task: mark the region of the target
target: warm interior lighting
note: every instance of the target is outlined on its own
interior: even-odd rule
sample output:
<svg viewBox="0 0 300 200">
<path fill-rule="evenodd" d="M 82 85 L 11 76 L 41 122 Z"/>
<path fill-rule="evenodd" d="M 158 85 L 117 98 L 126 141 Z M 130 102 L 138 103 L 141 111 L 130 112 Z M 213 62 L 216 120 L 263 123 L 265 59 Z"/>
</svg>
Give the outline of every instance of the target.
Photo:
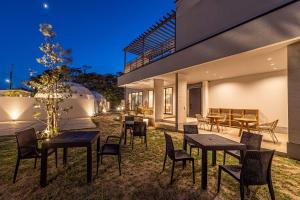
<svg viewBox="0 0 300 200">
<path fill-rule="evenodd" d="M 266 60 L 271 61 L 273 59 L 270 57 Z"/>
</svg>

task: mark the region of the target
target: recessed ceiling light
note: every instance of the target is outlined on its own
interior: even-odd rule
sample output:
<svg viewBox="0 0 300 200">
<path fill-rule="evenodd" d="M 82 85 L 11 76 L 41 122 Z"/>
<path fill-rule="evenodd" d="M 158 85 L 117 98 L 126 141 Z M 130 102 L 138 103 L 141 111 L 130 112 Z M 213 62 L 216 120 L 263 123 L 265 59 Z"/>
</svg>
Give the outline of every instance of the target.
<svg viewBox="0 0 300 200">
<path fill-rule="evenodd" d="M 276 64 L 272 63 L 269 65 L 273 66 Z"/>
<path fill-rule="evenodd" d="M 205 71 L 206 74 L 210 73 L 208 72 L 210 71 Z"/>
<path fill-rule="evenodd" d="M 279 68 L 275 67 L 274 66 L 273 70 L 277 70 Z"/>
<path fill-rule="evenodd" d="M 270 57 L 266 59 L 269 61 L 271 61 L 273 59 Z"/>
<path fill-rule="evenodd" d="M 216 76 L 216 73 L 212 74 L 215 76 Z"/>
</svg>

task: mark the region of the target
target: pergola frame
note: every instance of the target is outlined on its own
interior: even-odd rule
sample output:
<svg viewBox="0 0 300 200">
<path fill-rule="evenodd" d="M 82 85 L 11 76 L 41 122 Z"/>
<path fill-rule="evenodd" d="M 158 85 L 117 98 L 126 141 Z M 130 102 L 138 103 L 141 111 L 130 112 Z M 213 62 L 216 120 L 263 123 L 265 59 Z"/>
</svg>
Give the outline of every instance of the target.
<svg viewBox="0 0 300 200">
<path fill-rule="evenodd" d="M 124 48 L 124 72 L 126 73 L 157 60 L 174 52 L 175 50 L 176 25 L 176 13 L 173 9 L 170 13 L 168 13 L 160 20 L 128 45 L 128 46 Z M 127 63 L 126 56 L 127 53 L 131 53 L 137 56 L 137 58 Z"/>
</svg>

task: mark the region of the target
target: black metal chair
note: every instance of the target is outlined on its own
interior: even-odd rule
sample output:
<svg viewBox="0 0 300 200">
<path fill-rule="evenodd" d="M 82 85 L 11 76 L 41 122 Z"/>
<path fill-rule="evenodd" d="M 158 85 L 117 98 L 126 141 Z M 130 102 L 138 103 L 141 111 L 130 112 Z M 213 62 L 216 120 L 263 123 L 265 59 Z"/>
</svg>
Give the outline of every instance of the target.
<svg viewBox="0 0 300 200">
<path fill-rule="evenodd" d="M 131 142 L 132 148 L 133 150 L 134 142 L 134 137 L 144 137 L 144 142 L 146 146 L 147 149 L 147 127 L 145 122 L 134 122 L 134 123 L 131 134 Z"/>
<path fill-rule="evenodd" d="M 172 138 L 170 135 L 165 132 L 164 134 L 165 136 L 166 145 L 166 149 L 163 166 L 163 170 L 161 171 L 164 171 L 167 158 L 168 156 L 172 161 L 172 167 L 170 184 L 174 183 L 173 182 L 173 176 L 174 172 L 175 162 L 180 161 L 184 162 L 182 164 L 183 168 L 184 168 L 186 161 L 192 161 L 192 167 L 193 183 L 195 183 L 194 163 L 194 158 L 189 155 L 183 150 L 175 150 L 174 147 L 173 143 Z"/>
<path fill-rule="evenodd" d="M 35 130 L 34 128 L 33 128 L 21 131 L 15 133 L 17 144 L 17 149 L 18 149 L 16 165 L 14 173 L 13 182 L 14 184 L 16 181 L 16 179 L 20 162 L 20 160 L 27 159 L 35 159 L 34 166 L 35 169 L 36 167 L 38 157 L 39 158 L 41 158 L 41 151 L 38 147 L 38 141 Z M 57 149 L 52 149 L 48 151 L 48 156 L 52 154 L 53 153 L 55 153 L 56 166 L 57 168 Z"/>
<path fill-rule="evenodd" d="M 240 142 L 241 143 L 246 145 L 246 150 L 260 150 L 261 146 L 262 138 L 263 136 L 259 134 L 256 134 L 244 131 L 242 134 Z M 237 150 L 225 150 L 224 153 L 223 164 L 225 165 L 226 158 L 226 154 L 228 154 L 236 158 L 241 162 L 241 151 Z"/>
<path fill-rule="evenodd" d="M 184 130 L 184 134 L 198 134 L 198 126 L 196 125 L 183 125 Z M 190 145 L 190 157 L 192 153 L 192 149 L 198 149 L 198 156 L 199 154 L 199 147 L 193 143 L 189 142 L 188 143 L 189 147 Z"/>
<path fill-rule="evenodd" d="M 261 151 L 255 150 L 250 150 L 246 152 L 245 157 L 241 165 L 220 165 L 218 173 L 218 192 L 220 191 L 221 175 L 223 170 L 230 175 L 240 183 L 240 195 L 242 200 L 244 199 L 244 186 L 257 185 L 263 185 L 268 184 L 268 186 L 271 197 L 272 200 L 275 200 L 275 196 L 272 183 L 271 171 L 272 159 L 274 154 L 274 150 Z"/>
<path fill-rule="evenodd" d="M 134 121 L 134 116 L 128 115 L 130 116 L 125 116 L 125 121 Z"/>
<path fill-rule="evenodd" d="M 105 145 L 104 143 L 100 149 L 100 152 L 97 152 L 97 174 L 98 176 L 99 161 L 99 159 L 102 165 L 103 157 L 105 155 L 110 155 L 117 156 L 118 158 L 119 171 L 119 175 L 121 175 L 121 145 L 122 135 L 120 136 L 115 135 L 113 136 L 109 136 L 106 138 Z M 113 142 L 113 140 L 116 141 L 118 142 Z"/>
</svg>

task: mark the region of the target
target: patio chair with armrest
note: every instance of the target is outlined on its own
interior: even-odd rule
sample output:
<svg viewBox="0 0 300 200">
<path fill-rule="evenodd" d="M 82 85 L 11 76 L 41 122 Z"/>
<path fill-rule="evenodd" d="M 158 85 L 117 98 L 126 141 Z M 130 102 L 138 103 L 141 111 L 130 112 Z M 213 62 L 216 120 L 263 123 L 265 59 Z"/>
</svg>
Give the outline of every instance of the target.
<svg viewBox="0 0 300 200">
<path fill-rule="evenodd" d="M 123 134 L 122 132 L 121 136 L 116 135 L 112 135 L 107 137 L 105 142 L 100 149 L 99 153 L 98 151 L 97 154 L 97 174 L 98 176 L 99 163 L 99 159 L 102 165 L 103 162 L 103 156 L 106 155 L 116 156 L 118 157 L 119 175 L 121 175 L 121 142 Z"/>
<path fill-rule="evenodd" d="M 208 128 L 209 120 L 208 119 L 204 117 L 200 114 L 197 114 L 195 115 L 200 129 L 201 127 L 202 129 L 202 126 L 205 131 L 207 126 Z"/>
<path fill-rule="evenodd" d="M 275 134 L 275 130 L 278 124 L 279 120 L 275 120 L 275 121 L 268 123 L 264 123 L 257 126 L 257 129 L 259 133 L 268 132 L 270 135 L 274 143 L 278 142 L 278 139 L 276 135 Z"/>
<path fill-rule="evenodd" d="M 163 170 L 161 171 L 164 171 L 167 158 L 168 156 L 172 161 L 172 167 L 170 184 L 174 183 L 173 182 L 173 176 L 174 172 L 175 162 L 182 161 L 182 163 L 183 169 L 186 161 L 191 161 L 192 163 L 192 169 L 193 181 L 193 185 L 195 182 L 194 163 L 194 158 L 189 155 L 183 150 L 175 150 L 174 148 L 173 141 L 171 136 L 165 132 L 164 132 L 166 144 L 166 149 L 163 166 Z"/>
<path fill-rule="evenodd" d="M 144 142 L 146 146 L 147 149 L 147 126 L 145 122 L 134 122 L 134 123 L 131 134 L 131 142 L 132 148 L 133 150 L 134 142 L 134 138 L 137 137 L 144 137 Z"/>
<path fill-rule="evenodd" d="M 39 158 L 41 158 L 41 151 L 38 147 L 38 141 L 41 139 L 37 139 L 36 133 L 34 128 L 30 128 L 32 129 L 28 129 L 21 131 L 15 133 L 17 144 L 17 150 L 18 148 L 17 156 L 17 160 L 15 169 L 14 173 L 13 182 L 15 184 L 17 175 L 20 162 L 20 160 L 27 159 L 35 159 L 34 166 L 35 169 L 36 167 L 38 157 Z M 56 168 L 57 166 L 57 149 L 50 149 L 48 152 L 48 156 L 52 154 L 53 153 L 55 153 Z"/>
<path fill-rule="evenodd" d="M 245 199 L 244 198 L 244 187 L 247 187 L 251 185 L 268 185 L 269 192 L 272 200 L 275 200 L 275 196 L 272 183 L 271 170 L 272 161 L 274 153 L 274 150 L 260 151 L 254 150 L 250 150 L 246 152 L 245 157 L 241 165 L 219 165 L 218 178 L 218 186 L 217 188 L 218 194 L 220 190 L 221 178 L 222 171 L 224 171 L 230 175 L 236 180 L 240 183 L 240 196 L 241 200 Z"/>
<path fill-rule="evenodd" d="M 184 130 L 184 134 L 198 134 L 198 129 L 197 125 L 183 125 Z M 188 144 L 190 148 L 190 157 L 192 153 L 192 149 L 197 149 L 198 151 L 198 156 L 199 154 L 199 147 L 193 143 L 189 142 Z"/>
<path fill-rule="evenodd" d="M 258 134 L 256 134 L 244 131 L 242 134 L 240 142 L 241 143 L 246 145 L 246 150 L 260 150 L 261 146 L 262 139 L 262 135 Z M 241 162 L 242 162 L 241 157 L 241 152 L 238 150 L 225 150 L 224 153 L 223 163 L 225 166 L 226 158 L 226 154 L 228 154 L 236 158 Z"/>
<path fill-rule="evenodd" d="M 226 124 L 227 119 L 227 115 L 226 114 L 222 114 L 222 118 L 218 120 L 219 126 L 220 124 L 222 128 L 221 129 L 222 133 L 223 132 Z"/>
</svg>

